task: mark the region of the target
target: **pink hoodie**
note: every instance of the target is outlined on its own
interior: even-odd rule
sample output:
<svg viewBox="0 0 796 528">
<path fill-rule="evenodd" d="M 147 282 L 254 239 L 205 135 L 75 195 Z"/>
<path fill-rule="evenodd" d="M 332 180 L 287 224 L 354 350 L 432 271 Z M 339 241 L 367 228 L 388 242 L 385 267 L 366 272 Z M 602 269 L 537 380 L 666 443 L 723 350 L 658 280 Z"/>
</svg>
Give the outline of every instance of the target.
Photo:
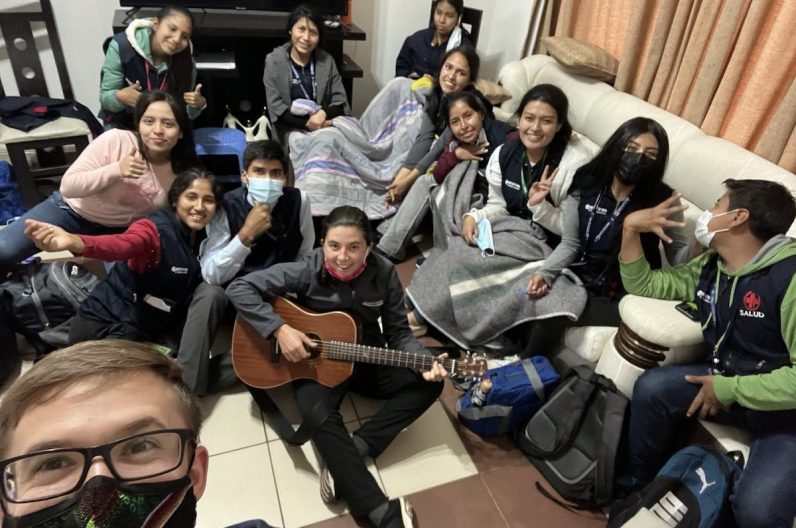
<svg viewBox="0 0 796 528">
<path fill-rule="evenodd" d="M 139 150 L 137 137 L 133 132 L 115 129 L 102 134 L 86 148 L 63 176 L 60 189 L 66 203 L 85 219 L 109 227 L 127 226 L 134 221 L 167 204 L 167 192 L 175 178 L 170 163 L 155 165 L 148 162 L 145 174 L 139 178 L 125 178 L 121 176 L 120 161 L 134 149 Z"/>
</svg>

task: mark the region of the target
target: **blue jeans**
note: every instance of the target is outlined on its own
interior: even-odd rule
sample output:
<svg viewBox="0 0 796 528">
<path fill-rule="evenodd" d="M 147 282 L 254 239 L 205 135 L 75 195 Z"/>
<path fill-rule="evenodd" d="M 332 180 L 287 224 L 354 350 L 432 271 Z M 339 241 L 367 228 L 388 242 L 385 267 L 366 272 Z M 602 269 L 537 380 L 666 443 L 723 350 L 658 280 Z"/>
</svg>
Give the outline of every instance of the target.
<svg viewBox="0 0 796 528">
<path fill-rule="evenodd" d="M 38 251 L 31 239 L 27 238 L 24 233 L 26 219 L 33 219 L 56 225 L 71 233 L 93 235 L 117 233 L 121 232 L 125 229 L 108 227 L 86 220 L 65 203 L 60 192 L 56 191 L 48 198 L 35 206 L 21 217 L 0 231 L 0 272 L 5 272 L 22 260 L 32 255 Z"/>
<path fill-rule="evenodd" d="M 735 404 L 726 412 L 720 412 L 710 421 L 747 428 L 752 434 L 753 439 L 744 471 L 734 490 L 731 506 L 739 527 L 792 527 L 796 510 L 796 411 L 753 411 Z M 667 454 L 672 430 L 677 421 L 683 419 L 700 386 L 685 381 L 684 375 L 704 375 L 708 373 L 708 364 L 700 365 L 671 365 L 648 370 L 636 382 L 631 403 L 628 445 L 630 474 L 636 482 L 645 483 L 650 481 L 664 462 L 663 458 Z"/>
</svg>

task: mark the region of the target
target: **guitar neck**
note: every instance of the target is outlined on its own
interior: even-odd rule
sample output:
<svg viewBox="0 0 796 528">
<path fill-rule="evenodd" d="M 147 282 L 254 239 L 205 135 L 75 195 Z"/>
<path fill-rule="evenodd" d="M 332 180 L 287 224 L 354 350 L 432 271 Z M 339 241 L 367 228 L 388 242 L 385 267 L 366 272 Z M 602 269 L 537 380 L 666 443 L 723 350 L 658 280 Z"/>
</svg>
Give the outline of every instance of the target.
<svg viewBox="0 0 796 528">
<path fill-rule="evenodd" d="M 406 367 L 422 371 L 430 370 L 435 361 L 439 363 L 449 372 L 454 372 L 457 360 L 447 359 L 438 359 L 433 356 L 426 354 L 413 353 L 390 349 L 333 341 L 321 341 L 322 349 L 321 356 L 331 359 L 392 366 Z"/>
</svg>

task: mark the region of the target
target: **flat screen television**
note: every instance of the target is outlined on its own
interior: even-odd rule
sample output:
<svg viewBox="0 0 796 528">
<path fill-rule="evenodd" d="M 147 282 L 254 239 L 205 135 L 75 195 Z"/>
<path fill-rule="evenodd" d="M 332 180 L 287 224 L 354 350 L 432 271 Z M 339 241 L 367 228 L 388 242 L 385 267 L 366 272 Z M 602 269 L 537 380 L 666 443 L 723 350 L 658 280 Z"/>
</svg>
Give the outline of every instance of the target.
<svg viewBox="0 0 796 528">
<path fill-rule="evenodd" d="M 346 14 L 347 6 L 347 0 L 184 0 L 177 3 L 186 8 L 223 9 L 230 9 L 289 12 L 299 4 L 310 4 L 322 14 L 342 15 Z M 175 3 L 174 0 L 122 0 L 122 4 L 126 7 L 161 7 Z"/>
</svg>

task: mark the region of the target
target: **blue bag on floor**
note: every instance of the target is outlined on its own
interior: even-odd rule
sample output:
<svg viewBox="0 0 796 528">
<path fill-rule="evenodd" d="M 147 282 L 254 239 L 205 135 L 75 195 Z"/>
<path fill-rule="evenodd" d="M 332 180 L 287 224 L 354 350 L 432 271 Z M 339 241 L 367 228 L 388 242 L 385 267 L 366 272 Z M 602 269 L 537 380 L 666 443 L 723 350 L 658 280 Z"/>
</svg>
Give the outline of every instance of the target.
<svg viewBox="0 0 796 528">
<path fill-rule="evenodd" d="M 23 204 L 22 198 L 15 181 L 11 167 L 7 161 L 0 161 L 0 225 L 5 225 L 9 220 L 23 215 L 26 211 Z"/>
<path fill-rule="evenodd" d="M 513 431 L 524 426 L 541 406 L 558 384 L 560 377 L 546 357 L 536 356 L 486 371 L 483 380 L 491 381 L 491 389 L 484 394 L 481 388 L 482 384 L 476 383 L 460 397 L 457 403 L 457 410 L 460 421 L 468 428 L 482 437 L 490 437 Z"/>
</svg>

